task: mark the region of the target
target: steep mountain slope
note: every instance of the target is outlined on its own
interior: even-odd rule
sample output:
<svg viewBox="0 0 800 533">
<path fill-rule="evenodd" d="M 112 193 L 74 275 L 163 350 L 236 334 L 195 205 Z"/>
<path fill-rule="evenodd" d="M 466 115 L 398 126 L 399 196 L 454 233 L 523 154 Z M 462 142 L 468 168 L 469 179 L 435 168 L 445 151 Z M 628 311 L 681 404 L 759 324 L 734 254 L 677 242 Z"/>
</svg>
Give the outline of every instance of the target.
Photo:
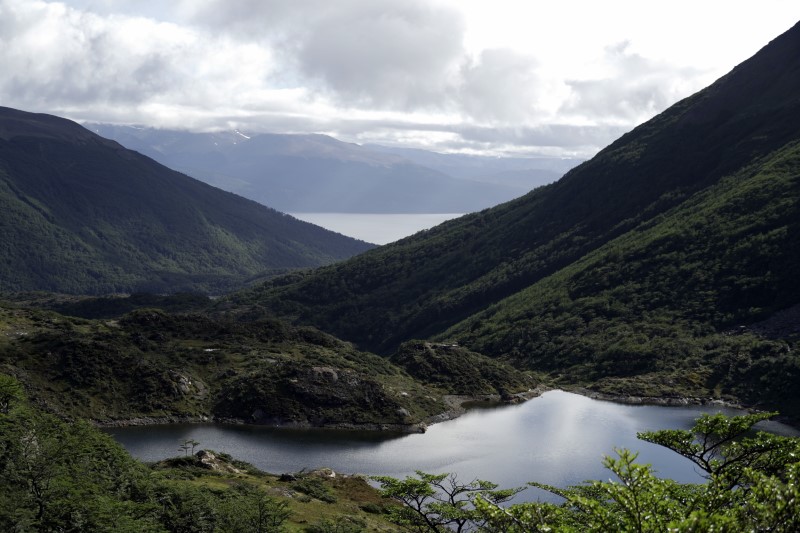
<svg viewBox="0 0 800 533">
<path fill-rule="evenodd" d="M 569 266 L 473 316 L 442 334 L 485 354 L 506 356 L 521 366 L 557 373 L 564 382 L 594 383 L 593 388 L 617 394 L 656 395 L 711 391 L 761 405 L 778 406 L 788 414 L 800 414 L 800 356 L 792 349 L 800 339 L 800 321 L 796 312 L 800 297 L 800 143 L 795 141 L 734 173 L 667 212 L 595 250 Z M 795 310 L 781 319 L 782 332 L 766 326 L 780 309 Z"/>
<path fill-rule="evenodd" d="M 307 275 L 280 279 L 239 297 L 238 302 L 252 304 L 315 325 L 368 348 L 387 352 L 408 338 L 433 336 L 495 304 L 490 313 L 459 325 L 452 333 L 495 355 L 513 354 L 536 365 L 536 345 L 519 342 L 517 330 L 496 334 L 483 320 L 501 323 L 520 319 L 522 332 L 539 320 L 559 315 L 559 308 L 539 307 L 533 292 L 523 293 L 513 299 L 513 310 L 503 315 L 504 299 L 539 282 L 557 285 L 568 294 L 574 279 L 558 271 L 577 272 L 574 263 L 621 236 L 635 240 L 646 227 L 663 233 L 666 216 L 677 222 L 691 216 L 703 232 L 703 217 L 692 211 L 675 211 L 696 204 L 700 214 L 720 201 L 717 211 L 731 216 L 710 217 L 708 235 L 717 235 L 734 248 L 744 242 L 746 248 L 768 234 L 771 245 L 758 252 L 761 260 L 733 259 L 718 268 L 732 272 L 709 277 L 717 296 L 703 301 L 708 306 L 721 306 L 719 312 L 687 317 L 689 331 L 696 327 L 724 328 L 738 321 L 752 321 L 800 300 L 792 266 L 797 264 L 795 212 L 774 210 L 774 205 L 792 205 L 797 183 L 793 143 L 800 138 L 800 25 L 795 26 L 708 88 L 680 102 L 624 136 L 559 181 L 506 204 L 448 222 L 425 233 Z M 713 272 L 721 250 L 713 239 L 702 242 L 691 263 L 681 265 L 679 256 L 657 257 L 658 249 L 636 244 L 638 252 L 694 276 Z M 660 278 L 647 278 L 637 293 L 644 297 Z M 665 293 L 670 308 L 681 309 L 680 297 Z M 587 272 L 582 280 L 587 287 L 603 282 Z M 766 196 L 752 204 L 753 187 Z M 625 286 L 625 279 L 617 277 L 612 289 Z M 743 182 L 740 188 L 725 189 L 725 184 Z M 549 369 L 562 365 L 554 359 Z M 740 286 L 726 288 L 735 279 Z M 563 349 L 550 352 L 563 357 Z"/>
<path fill-rule="evenodd" d="M 525 194 L 536 184 L 537 175 L 530 182 L 525 175 L 506 180 L 457 179 L 445 173 L 417 163 L 406 157 L 340 141 L 326 135 L 264 134 L 247 137 L 240 133 L 198 133 L 98 124 L 90 124 L 91 129 L 128 147 L 141 152 L 168 166 L 216 186 L 286 212 L 421 213 L 458 213 L 476 211 Z M 550 181 L 560 176 L 545 172 L 544 177 Z"/>
<path fill-rule="evenodd" d="M 0 291 L 37 290 L 83 293 L 143 290 L 172 292 L 189 289 L 218 291 L 241 287 L 246 279 L 269 271 L 315 266 L 346 258 L 368 249 L 370 245 L 319 228 L 184 176 L 62 118 L 0 107 L 0 249 L 4 260 L 0 265 Z"/>
</svg>

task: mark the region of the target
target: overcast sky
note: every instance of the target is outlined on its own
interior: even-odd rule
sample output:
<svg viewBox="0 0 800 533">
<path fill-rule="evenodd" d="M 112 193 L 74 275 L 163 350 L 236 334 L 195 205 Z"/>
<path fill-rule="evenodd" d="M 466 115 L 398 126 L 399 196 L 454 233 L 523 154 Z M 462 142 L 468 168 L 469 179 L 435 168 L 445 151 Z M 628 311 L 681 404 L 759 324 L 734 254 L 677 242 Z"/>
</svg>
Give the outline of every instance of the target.
<svg viewBox="0 0 800 533">
<path fill-rule="evenodd" d="M 60 115 L 79 120 L 196 130 L 239 129 L 245 132 L 320 132 L 348 141 L 406 145 L 444 151 L 589 156 L 632 127 L 712 82 L 800 20 L 800 0 L 672 0 L 668 2 L 621 1 L 447 0 L 74 0 L 64 1 L 0 0 L 0 105 Z"/>
</svg>

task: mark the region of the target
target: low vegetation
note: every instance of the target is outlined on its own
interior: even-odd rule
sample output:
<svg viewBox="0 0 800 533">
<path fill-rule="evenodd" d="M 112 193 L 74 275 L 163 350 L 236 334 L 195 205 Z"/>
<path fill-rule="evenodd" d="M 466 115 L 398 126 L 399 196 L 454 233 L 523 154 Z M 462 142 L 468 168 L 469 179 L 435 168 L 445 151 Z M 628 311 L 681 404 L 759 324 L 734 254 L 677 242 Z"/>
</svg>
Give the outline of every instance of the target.
<svg viewBox="0 0 800 533">
<path fill-rule="evenodd" d="M 21 379 L 32 399 L 49 411 L 65 417 L 88 418 L 104 424 L 184 420 L 227 419 L 260 424 L 420 431 L 428 418 L 448 410 L 443 395 L 512 394 L 536 386 L 533 379 L 493 360 L 473 354 L 462 360 L 463 350 L 444 350 L 438 360 L 446 363 L 438 377 L 421 372 L 418 362 L 400 353 L 394 362 L 359 349 L 310 327 L 296 327 L 278 319 L 258 318 L 231 320 L 200 313 L 173 314 L 154 308 L 140 308 L 115 318 L 87 319 L 25 306 L 38 298 L 29 297 L 0 305 L 0 369 Z M 192 296 L 161 298 L 140 295 L 122 299 L 106 298 L 53 303 L 51 307 L 74 309 L 89 314 L 104 314 L 113 309 L 123 310 L 140 302 L 162 302 L 171 307 L 205 302 Z M 459 377 L 450 381 L 442 377 L 449 372 Z"/>
<path fill-rule="evenodd" d="M 110 437 L 83 421 L 67 423 L 28 404 L 20 393 L 20 384 L 8 376 L 0 374 L 0 396 L 16 383 L 13 397 L 0 412 L 0 527 L 4 531 L 37 531 L 194 532 L 387 531 L 395 529 L 383 519 L 385 507 L 392 507 L 362 477 L 346 476 L 331 477 L 313 472 L 281 477 L 261 472 L 249 465 L 207 450 L 150 465 L 135 461 Z M 361 510 L 362 506 L 377 510 L 373 512 Z M 315 491 L 298 489 L 315 486 Z"/>
<path fill-rule="evenodd" d="M 424 341 L 410 341 L 401 345 L 389 359 L 393 363 L 401 367 L 410 375 L 421 382 L 445 390 L 448 394 L 461 395 L 498 395 L 505 400 L 511 399 L 513 392 L 531 390 L 541 382 L 529 373 L 520 371 L 508 364 L 470 351 L 453 343 L 436 343 Z"/>
</svg>

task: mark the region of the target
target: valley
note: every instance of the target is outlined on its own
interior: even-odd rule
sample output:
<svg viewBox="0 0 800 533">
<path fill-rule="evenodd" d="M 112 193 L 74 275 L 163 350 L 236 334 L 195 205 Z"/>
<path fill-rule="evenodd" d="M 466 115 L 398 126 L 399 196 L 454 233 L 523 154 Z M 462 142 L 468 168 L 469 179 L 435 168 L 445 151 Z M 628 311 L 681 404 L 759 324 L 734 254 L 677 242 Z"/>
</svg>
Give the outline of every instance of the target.
<svg viewBox="0 0 800 533">
<path fill-rule="evenodd" d="M 0 529 L 24 531 L 292 531 L 354 533 L 365 531 L 678 531 L 797 530 L 800 477 L 800 312 L 800 22 L 709 86 L 673 104 L 624 134 L 584 162 L 572 157 L 496 157 L 344 142 L 326 134 L 172 130 L 69 120 L 53 115 L 0 107 L 0 478 Z M 300 213 L 397 214 L 467 213 L 379 245 L 302 221 L 276 209 Z M 141 452 L 139 462 L 107 435 L 119 433 L 121 441 L 136 434 L 184 453 Z M 226 449 L 195 451 L 205 441 L 247 449 L 243 458 Z M 546 499 L 520 498 L 515 487 L 530 482 Z M 609 470 L 621 483 L 583 480 L 606 477 Z M 282 462 L 276 459 L 287 447 L 298 452 Z"/>
<path fill-rule="evenodd" d="M 439 153 L 422 150 L 406 150 L 378 145 L 361 145 L 343 142 L 330 136 L 270 133 L 249 135 L 239 132 L 194 133 L 145 127 L 85 124 L 87 129 L 150 157 L 164 165 L 214 186 L 286 213 L 419 214 L 471 212 L 487 208 L 522 195 L 532 189 L 552 182 L 582 161 L 575 158 L 537 157 L 497 157 Z"/>
</svg>

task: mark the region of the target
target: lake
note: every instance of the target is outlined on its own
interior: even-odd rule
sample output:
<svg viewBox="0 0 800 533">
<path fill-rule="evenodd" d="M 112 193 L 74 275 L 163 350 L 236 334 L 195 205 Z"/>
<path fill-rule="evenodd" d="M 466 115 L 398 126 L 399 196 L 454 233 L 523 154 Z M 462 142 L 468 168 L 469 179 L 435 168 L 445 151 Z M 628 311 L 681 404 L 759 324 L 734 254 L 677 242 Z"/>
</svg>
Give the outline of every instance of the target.
<svg viewBox="0 0 800 533">
<path fill-rule="evenodd" d="M 550 391 L 523 404 L 490 409 L 475 409 L 457 419 L 433 425 L 424 434 L 388 435 L 378 433 L 323 430 L 293 430 L 237 425 L 184 425 L 114 428 L 106 429 L 137 458 L 148 462 L 180 454 L 178 447 L 186 438 L 200 441 L 200 447 L 225 452 L 272 473 L 296 472 L 304 468 L 330 467 L 338 472 L 403 477 L 419 470 L 432 473 L 453 472 L 466 481 L 478 478 L 492 481 L 505 488 L 525 485 L 529 480 L 563 487 L 589 479 L 609 479 L 610 473 L 600 464 L 604 455 L 613 454 L 615 446 L 639 452 L 639 461 L 653 464 L 659 474 L 683 482 L 701 481 L 695 466 L 684 458 L 661 447 L 636 439 L 636 432 L 669 428 L 687 429 L 702 412 L 741 413 L 733 409 L 708 406 L 679 407 L 633 406 L 595 400 L 562 391 Z M 777 433 L 800 436 L 800 432 L 786 425 L 770 422 L 764 428 Z M 522 494 L 526 498 L 537 498 L 542 494 L 531 489 Z"/>
<path fill-rule="evenodd" d="M 290 213 L 294 217 L 342 234 L 372 243 L 381 245 L 389 243 L 437 225 L 447 220 L 461 216 L 460 214 L 389 214 L 349 213 Z"/>
</svg>

